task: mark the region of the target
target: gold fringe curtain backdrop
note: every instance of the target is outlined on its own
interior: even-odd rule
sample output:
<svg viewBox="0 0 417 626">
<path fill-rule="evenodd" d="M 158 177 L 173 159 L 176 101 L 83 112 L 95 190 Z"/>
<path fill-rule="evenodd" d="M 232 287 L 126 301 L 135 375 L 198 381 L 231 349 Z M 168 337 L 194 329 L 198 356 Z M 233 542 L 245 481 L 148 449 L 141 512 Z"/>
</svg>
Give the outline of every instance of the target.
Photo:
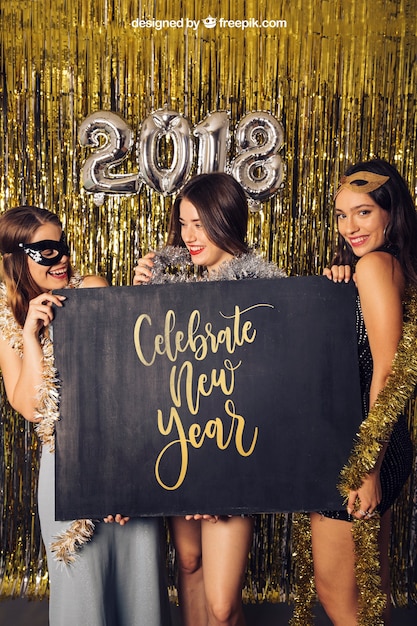
<svg viewBox="0 0 417 626">
<path fill-rule="evenodd" d="M 282 188 L 250 215 L 249 240 L 260 252 L 293 274 L 318 274 L 329 261 L 334 235 L 332 194 L 346 163 L 379 155 L 396 164 L 414 192 L 416 188 L 416 100 L 417 8 L 414 0 L 295 0 L 291 2 L 195 0 L 0 0 L 1 117 L 0 122 L 0 212 L 21 203 L 34 203 L 58 212 L 72 247 L 73 261 L 82 271 L 105 274 L 113 285 L 130 284 L 136 258 L 164 241 L 172 196 L 163 196 L 144 183 L 136 195 L 107 194 L 101 205 L 81 187 L 81 168 L 93 149 L 79 145 L 78 130 L 85 117 L 101 110 L 117 112 L 133 130 L 136 144 L 117 173 L 138 173 L 139 135 L 144 120 L 154 111 L 165 106 L 183 115 L 193 128 L 214 111 L 228 111 L 230 123 L 229 164 L 236 154 L 236 126 L 247 112 L 270 113 L 284 125 L 284 143 L 279 152 L 286 171 Z M 9 409 L 2 390 L 2 480 L 1 541 L 2 595 L 46 593 L 47 581 L 35 514 L 36 444 L 27 425 Z M 294 564 L 291 559 L 291 519 L 281 515 L 260 520 L 251 556 L 246 599 L 288 599 L 291 593 Z M 393 533 L 394 595 L 397 603 L 416 602 L 416 532 L 412 502 L 417 499 L 414 477 L 396 508 Z M 198 27 L 166 27 L 158 20 L 200 20 Z M 252 19 L 252 26 L 243 29 L 224 21 Z M 161 163 L 170 163 L 170 141 L 161 152 Z M 134 20 L 155 20 L 151 28 L 134 27 Z M 409 408 L 410 424 L 417 441 L 413 402 Z M 209 16 L 218 19 L 215 28 L 207 28 L 202 21 Z M 192 172 L 198 163 L 194 156 Z"/>
</svg>

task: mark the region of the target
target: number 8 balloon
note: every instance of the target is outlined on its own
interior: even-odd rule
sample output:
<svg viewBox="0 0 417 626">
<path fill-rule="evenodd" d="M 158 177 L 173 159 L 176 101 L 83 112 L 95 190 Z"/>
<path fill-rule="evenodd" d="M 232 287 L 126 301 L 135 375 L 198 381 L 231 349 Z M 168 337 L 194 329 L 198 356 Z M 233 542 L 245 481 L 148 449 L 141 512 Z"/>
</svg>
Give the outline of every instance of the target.
<svg viewBox="0 0 417 626">
<path fill-rule="evenodd" d="M 251 209 L 256 210 L 260 207 L 260 203 L 276 193 L 284 181 L 284 165 L 278 152 L 283 144 L 284 131 L 279 121 L 268 112 L 251 112 L 243 117 L 236 128 L 236 144 L 238 154 L 231 163 L 231 173 L 242 186 L 251 201 Z"/>
</svg>

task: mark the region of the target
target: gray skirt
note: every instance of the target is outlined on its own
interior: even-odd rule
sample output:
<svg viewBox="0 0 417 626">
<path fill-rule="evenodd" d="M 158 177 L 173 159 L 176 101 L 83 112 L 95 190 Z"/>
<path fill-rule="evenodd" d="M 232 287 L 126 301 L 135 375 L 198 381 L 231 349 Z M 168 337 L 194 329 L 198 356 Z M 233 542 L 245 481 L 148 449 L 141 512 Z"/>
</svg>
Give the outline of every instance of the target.
<svg viewBox="0 0 417 626">
<path fill-rule="evenodd" d="M 165 548 L 162 518 L 132 518 L 126 525 L 97 523 L 92 540 L 79 550 L 75 563 L 68 565 L 56 562 L 49 547 L 56 536 L 67 529 L 71 522 L 55 521 L 55 487 L 54 483 L 55 465 L 55 455 L 44 445 L 41 460 L 38 493 L 38 505 L 42 536 L 47 552 L 50 592 L 49 616 L 51 626 L 169 626 L 171 622 L 166 579 Z"/>
</svg>

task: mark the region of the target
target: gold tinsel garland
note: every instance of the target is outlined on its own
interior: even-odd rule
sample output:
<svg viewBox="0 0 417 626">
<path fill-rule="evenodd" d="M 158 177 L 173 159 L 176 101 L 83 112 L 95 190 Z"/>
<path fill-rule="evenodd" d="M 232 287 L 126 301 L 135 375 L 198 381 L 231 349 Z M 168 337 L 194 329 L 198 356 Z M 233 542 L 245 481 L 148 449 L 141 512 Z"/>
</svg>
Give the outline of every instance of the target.
<svg viewBox="0 0 417 626">
<path fill-rule="evenodd" d="M 417 290 L 410 287 L 405 300 L 403 333 L 392 366 L 392 372 L 384 388 L 379 394 L 367 417 L 360 426 L 357 440 L 346 465 L 342 470 L 338 487 L 343 497 L 347 499 L 350 491 L 358 489 L 362 483 L 362 477 L 374 468 L 383 445 L 390 437 L 398 416 L 403 410 L 414 390 L 417 382 Z M 368 520 L 356 519 L 351 527 L 356 557 L 356 578 L 359 591 L 359 603 L 358 626 L 372 625 L 383 626 L 382 614 L 386 603 L 386 598 L 381 589 L 378 540 L 380 525 L 379 514 Z M 311 532 L 308 514 L 299 514 L 294 540 L 295 547 L 293 556 L 297 561 L 297 583 L 294 616 L 290 622 L 291 626 L 308 626 L 313 623 L 312 608 L 315 596 L 314 579 L 311 545 Z"/>
<path fill-rule="evenodd" d="M 294 549 L 292 555 L 296 565 L 296 576 L 295 593 L 296 593 L 293 616 L 289 623 L 289 626 L 308 626 L 313 623 L 313 608 L 316 597 L 314 578 L 310 519 L 308 513 L 298 513 L 293 515 L 293 537 Z"/>
<path fill-rule="evenodd" d="M 380 515 L 376 515 L 368 520 L 355 519 L 352 528 L 352 534 L 354 543 L 355 555 L 355 572 L 359 595 L 358 626 L 363 626 L 371 624 L 374 626 L 384 626 L 384 621 L 382 615 L 387 602 L 386 596 L 382 591 L 381 587 L 380 566 L 380 556 L 378 544 L 378 536 L 380 528 Z"/>
</svg>

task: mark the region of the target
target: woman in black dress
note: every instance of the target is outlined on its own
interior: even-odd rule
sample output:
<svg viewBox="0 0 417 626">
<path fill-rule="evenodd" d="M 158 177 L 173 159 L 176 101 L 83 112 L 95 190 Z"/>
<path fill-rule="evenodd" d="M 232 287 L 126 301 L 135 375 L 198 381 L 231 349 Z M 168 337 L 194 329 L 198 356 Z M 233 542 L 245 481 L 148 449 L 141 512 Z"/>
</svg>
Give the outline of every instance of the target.
<svg viewBox="0 0 417 626">
<path fill-rule="evenodd" d="M 364 417 L 365 418 L 388 379 L 403 329 L 403 302 L 406 286 L 417 285 L 417 217 L 414 203 L 404 181 L 395 168 L 385 161 L 377 159 L 351 166 L 342 179 L 335 196 L 335 206 L 339 237 L 338 248 L 332 269 L 327 271 L 328 277 L 336 281 L 343 280 L 350 267 L 354 267 L 354 278 L 358 292 L 357 315 L 358 346 Z M 346 510 L 311 513 L 312 542 L 316 588 L 321 602 L 334 625 L 341 626 L 355 626 L 358 622 L 359 595 L 355 574 L 355 558 L 352 531 L 353 518 L 370 520 L 377 511 L 381 517 L 379 539 L 382 587 L 387 597 L 384 619 L 385 624 L 389 624 L 389 578 L 388 547 L 390 528 L 390 508 L 398 496 L 411 470 L 413 456 L 412 445 L 404 417 L 399 416 L 388 442 L 384 441 L 374 469 L 362 478 L 362 485 L 356 490 L 350 490 Z"/>
</svg>

